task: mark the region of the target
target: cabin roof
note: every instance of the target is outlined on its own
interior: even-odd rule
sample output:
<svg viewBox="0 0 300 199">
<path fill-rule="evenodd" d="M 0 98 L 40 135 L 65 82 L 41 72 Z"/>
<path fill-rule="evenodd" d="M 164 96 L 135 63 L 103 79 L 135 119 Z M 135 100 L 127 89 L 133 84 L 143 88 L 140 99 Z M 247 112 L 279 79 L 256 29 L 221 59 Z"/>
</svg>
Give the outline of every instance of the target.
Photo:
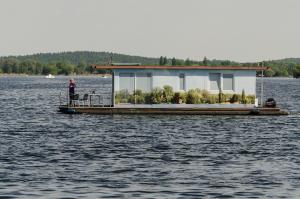
<svg viewBox="0 0 300 199">
<path fill-rule="evenodd" d="M 152 69 L 171 70 L 192 70 L 196 69 L 203 70 L 251 70 L 260 71 L 269 69 L 267 67 L 249 66 L 164 66 L 144 65 L 122 65 L 124 66 L 116 65 L 93 65 L 93 68 L 98 69 Z"/>
</svg>

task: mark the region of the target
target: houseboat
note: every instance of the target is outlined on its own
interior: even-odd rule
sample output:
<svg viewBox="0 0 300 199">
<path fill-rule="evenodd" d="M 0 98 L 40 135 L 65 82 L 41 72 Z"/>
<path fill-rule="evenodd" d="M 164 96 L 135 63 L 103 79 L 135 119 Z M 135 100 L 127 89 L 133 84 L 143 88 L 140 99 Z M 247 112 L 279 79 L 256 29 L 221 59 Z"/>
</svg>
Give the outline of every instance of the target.
<svg viewBox="0 0 300 199">
<path fill-rule="evenodd" d="M 112 86 L 110 100 L 110 104 L 96 104 L 88 103 L 88 105 L 72 104 L 60 105 L 60 111 L 66 113 L 86 113 L 109 114 L 181 114 L 226 115 L 283 115 L 288 113 L 276 107 L 266 107 L 261 103 L 259 106 L 256 94 L 256 77 L 257 71 L 263 71 L 267 69 L 266 67 L 248 66 L 249 67 L 235 66 L 154 66 L 135 64 L 110 64 L 112 65 L 92 66 L 96 69 L 112 70 Z M 167 92 L 173 95 L 168 99 Z M 201 95 L 200 99 L 196 98 Z M 231 105 L 228 101 L 232 101 Z M 195 104 L 194 100 L 196 95 Z"/>
</svg>

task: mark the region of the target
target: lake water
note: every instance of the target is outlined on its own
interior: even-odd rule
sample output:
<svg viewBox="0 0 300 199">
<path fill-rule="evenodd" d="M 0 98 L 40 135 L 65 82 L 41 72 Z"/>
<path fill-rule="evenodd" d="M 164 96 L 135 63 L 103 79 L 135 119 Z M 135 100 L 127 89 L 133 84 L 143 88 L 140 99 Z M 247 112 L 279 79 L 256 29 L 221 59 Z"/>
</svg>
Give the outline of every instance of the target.
<svg viewBox="0 0 300 199">
<path fill-rule="evenodd" d="M 46 79 L 42 77 L 0 77 L 0 198 L 223 198 L 300 198 L 300 79 L 265 79 L 265 95 L 276 99 L 279 106 L 291 112 L 290 116 L 204 116 L 124 115 L 67 115 L 58 113 L 58 91 L 66 91 L 69 77 L 58 77 L 54 79 Z M 78 90 L 83 93 L 84 91 L 109 92 L 111 79 L 102 79 L 98 77 L 76 77 Z"/>
</svg>

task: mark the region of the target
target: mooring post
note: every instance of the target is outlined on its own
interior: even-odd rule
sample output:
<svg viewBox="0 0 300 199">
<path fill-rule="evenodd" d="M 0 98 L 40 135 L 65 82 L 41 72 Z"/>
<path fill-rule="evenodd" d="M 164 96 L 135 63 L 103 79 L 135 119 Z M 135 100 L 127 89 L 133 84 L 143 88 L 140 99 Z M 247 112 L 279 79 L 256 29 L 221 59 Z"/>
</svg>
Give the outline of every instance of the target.
<svg viewBox="0 0 300 199">
<path fill-rule="evenodd" d="M 263 75 L 264 75 L 263 71 L 263 67 L 264 63 L 262 61 L 262 65 L 261 76 L 261 107 L 263 107 Z"/>
<path fill-rule="evenodd" d="M 111 97 L 111 107 L 114 107 L 115 103 L 115 96 L 114 89 L 115 91 L 114 86 L 114 80 L 115 76 L 114 78 L 114 72 L 112 72 L 112 82 Z"/>
</svg>

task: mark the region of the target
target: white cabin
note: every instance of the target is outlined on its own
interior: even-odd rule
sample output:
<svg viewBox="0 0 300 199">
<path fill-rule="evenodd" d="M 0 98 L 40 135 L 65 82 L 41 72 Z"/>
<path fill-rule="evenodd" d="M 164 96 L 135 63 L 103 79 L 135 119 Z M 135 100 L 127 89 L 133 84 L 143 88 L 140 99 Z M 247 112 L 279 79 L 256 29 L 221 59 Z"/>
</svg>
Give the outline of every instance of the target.
<svg viewBox="0 0 300 199">
<path fill-rule="evenodd" d="M 244 89 L 246 95 L 256 95 L 256 72 L 267 69 L 263 67 L 252 67 L 230 66 L 143 66 L 139 65 L 129 66 L 120 66 L 114 65 L 112 66 L 94 66 L 98 69 L 111 69 L 113 72 L 113 92 L 117 92 L 122 90 L 126 90 L 130 93 L 138 89 L 144 92 L 150 92 L 153 88 L 158 87 L 162 88 L 166 85 L 171 86 L 175 92 L 186 91 L 193 89 L 197 89 L 206 90 L 213 94 L 221 91 L 222 93 L 241 94 Z"/>
</svg>

